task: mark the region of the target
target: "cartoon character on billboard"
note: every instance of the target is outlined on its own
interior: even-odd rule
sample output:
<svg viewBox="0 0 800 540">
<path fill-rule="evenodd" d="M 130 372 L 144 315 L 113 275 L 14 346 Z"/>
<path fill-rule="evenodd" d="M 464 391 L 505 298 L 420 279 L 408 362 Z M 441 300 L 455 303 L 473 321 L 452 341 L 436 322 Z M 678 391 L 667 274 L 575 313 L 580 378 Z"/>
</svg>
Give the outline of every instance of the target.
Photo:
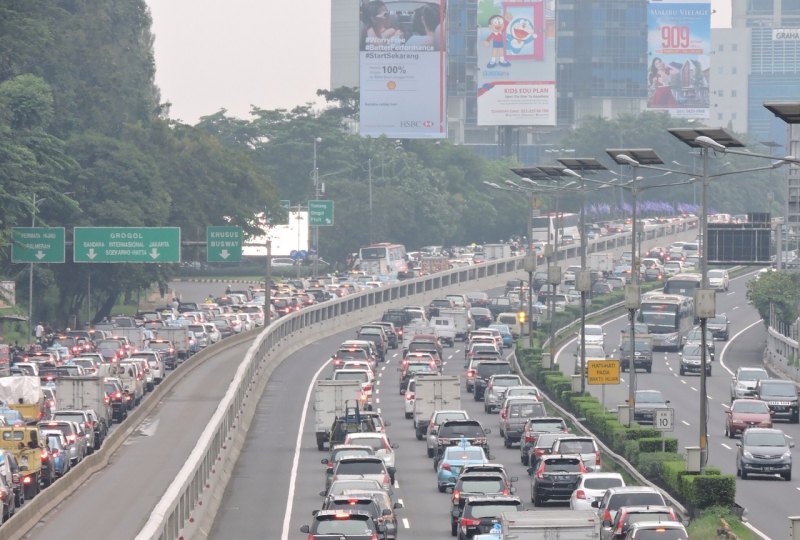
<svg viewBox="0 0 800 540">
<path fill-rule="evenodd" d="M 509 13 L 505 17 L 498 15 L 491 16 L 488 21 L 488 27 L 490 32 L 485 41 L 484 46 L 491 46 L 491 58 L 487 65 L 488 69 L 499 65 L 503 67 L 507 67 L 511 65 L 505 58 L 505 31 L 512 17 Z"/>
<path fill-rule="evenodd" d="M 532 44 L 538 35 L 534 31 L 533 24 L 530 19 L 523 17 L 512 20 L 508 27 L 507 46 L 509 53 L 516 55 L 522 53 L 526 47 L 532 48 Z"/>
</svg>

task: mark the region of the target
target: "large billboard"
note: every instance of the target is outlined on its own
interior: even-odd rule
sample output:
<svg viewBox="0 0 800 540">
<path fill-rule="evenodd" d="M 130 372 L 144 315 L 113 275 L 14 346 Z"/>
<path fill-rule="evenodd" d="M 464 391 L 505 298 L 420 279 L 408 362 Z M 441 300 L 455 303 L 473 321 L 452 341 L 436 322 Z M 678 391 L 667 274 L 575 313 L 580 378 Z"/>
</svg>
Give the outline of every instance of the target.
<svg viewBox="0 0 800 540">
<path fill-rule="evenodd" d="M 648 37 L 647 110 L 667 112 L 674 117 L 703 119 L 709 117 L 709 85 L 711 42 L 710 22 L 711 4 L 674 1 L 648 2 Z"/>
<path fill-rule="evenodd" d="M 361 0 L 360 69 L 360 135 L 365 136 L 386 136 L 392 138 L 445 138 L 447 134 L 446 117 L 444 0 L 413 1 Z"/>
<path fill-rule="evenodd" d="M 478 30 L 477 57 L 478 61 L 477 124 L 483 126 L 554 126 L 556 122 L 555 0 L 514 1 L 484 0 L 478 4 Z"/>
</svg>

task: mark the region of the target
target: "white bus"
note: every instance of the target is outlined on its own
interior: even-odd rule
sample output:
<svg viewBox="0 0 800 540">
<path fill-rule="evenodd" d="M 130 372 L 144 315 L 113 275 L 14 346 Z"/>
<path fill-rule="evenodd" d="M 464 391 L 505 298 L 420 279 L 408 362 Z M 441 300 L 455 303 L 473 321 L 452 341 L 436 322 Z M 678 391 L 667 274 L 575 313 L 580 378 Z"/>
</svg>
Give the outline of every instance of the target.
<svg viewBox="0 0 800 540">
<path fill-rule="evenodd" d="M 398 273 L 404 273 L 408 271 L 408 264 L 406 253 L 405 246 L 400 244 L 380 243 L 360 248 L 358 258 L 356 269 L 363 272 L 380 276 L 392 280 L 398 279 Z"/>
<path fill-rule="evenodd" d="M 567 213 L 559 213 L 558 216 L 554 213 L 546 215 L 533 217 L 532 226 L 532 241 L 541 241 L 555 245 L 556 233 L 556 229 L 559 239 L 560 244 L 563 236 L 571 237 L 578 243 L 580 236 L 580 229 L 579 231 L 580 218 L 579 214 Z"/>
<path fill-rule="evenodd" d="M 680 295 L 652 294 L 643 297 L 636 321 L 647 324 L 649 334 L 653 340 L 653 348 L 680 350 L 683 341 L 683 337 L 689 333 L 694 326 L 694 298 Z"/>
<path fill-rule="evenodd" d="M 702 275 L 695 273 L 680 273 L 671 277 L 666 281 L 662 292 L 667 295 L 679 295 L 694 298 L 695 290 L 701 286 L 702 280 Z"/>
</svg>

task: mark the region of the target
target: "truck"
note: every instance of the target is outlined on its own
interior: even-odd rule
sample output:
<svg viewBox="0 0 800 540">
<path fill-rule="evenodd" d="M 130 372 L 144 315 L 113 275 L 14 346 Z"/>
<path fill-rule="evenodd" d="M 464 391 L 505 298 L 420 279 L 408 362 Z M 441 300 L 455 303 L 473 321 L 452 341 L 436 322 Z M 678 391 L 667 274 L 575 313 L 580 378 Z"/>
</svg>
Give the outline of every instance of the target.
<svg viewBox="0 0 800 540">
<path fill-rule="evenodd" d="M 439 375 L 433 376 L 417 377 L 416 382 L 415 398 L 413 409 L 413 421 L 417 440 L 423 440 L 427 430 L 429 421 L 434 411 L 439 410 L 461 410 L 460 395 L 460 381 L 458 376 L 451 376 Z"/>
<path fill-rule="evenodd" d="M 613 253 L 607 252 L 588 253 L 588 269 L 600 272 L 605 276 L 609 275 L 613 272 L 614 266 Z"/>
<path fill-rule="evenodd" d="M 336 418 L 345 415 L 348 402 L 352 406 L 357 405 L 361 390 L 361 384 L 357 380 L 346 381 L 318 380 L 315 385 L 314 398 L 315 424 L 315 432 L 317 447 L 320 451 L 325 450 L 325 443 L 329 442 L 330 429 Z"/>
<path fill-rule="evenodd" d="M 41 388 L 41 381 L 39 377 L 20 375 L 0 378 L 0 402 L 7 407 L 18 411 L 27 424 L 33 424 L 49 416 L 46 400 Z"/>
<path fill-rule="evenodd" d="M 176 350 L 176 353 L 179 360 L 185 360 L 190 356 L 189 349 L 189 329 L 185 326 L 166 326 L 155 330 L 155 338 L 166 339 L 171 341 Z"/>
<path fill-rule="evenodd" d="M 511 246 L 507 244 L 483 244 L 485 260 L 503 259 L 511 257 Z"/>
<path fill-rule="evenodd" d="M 473 320 L 467 308 L 439 308 L 439 317 L 443 317 L 452 318 L 455 323 L 455 339 L 466 341 L 470 333 L 473 329 Z"/>
<path fill-rule="evenodd" d="M 452 347 L 454 346 L 456 331 L 456 324 L 454 318 L 438 316 L 436 317 L 432 317 L 428 325 L 432 333 L 438 337 L 441 343 L 445 343 Z"/>
<path fill-rule="evenodd" d="M 68 377 L 59 377 L 54 380 L 59 409 L 70 409 L 74 410 L 93 409 L 97 415 L 101 423 L 105 425 L 105 429 L 101 427 L 101 433 L 105 433 L 112 423 L 112 410 L 110 400 L 105 392 L 103 378 L 96 376 L 72 376 Z"/>
<path fill-rule="evenodd" d="M 541 510 L 537 509 L 514 512 L 502 512 L 500 516 L 499 527 L 495 526 L 500 534 L 475 536 L 475 540 L 489 538 L 507 540 L 595 540 L 600 538 L 601 521 L 594 511 L 588 510 L 575 510 L 566 512 L 562 510 Z"/>
<path fill-rule="evenodd" d="M 41 457 L 43 445 L 40 440 L 38 426 L 5 426 L 0 428 L 0 449 L 14 455 L 20 468 L 21 482 L 25 499 L 31 499 L 39 492 L 42 479 L 42 462 Z"/>
</svg>

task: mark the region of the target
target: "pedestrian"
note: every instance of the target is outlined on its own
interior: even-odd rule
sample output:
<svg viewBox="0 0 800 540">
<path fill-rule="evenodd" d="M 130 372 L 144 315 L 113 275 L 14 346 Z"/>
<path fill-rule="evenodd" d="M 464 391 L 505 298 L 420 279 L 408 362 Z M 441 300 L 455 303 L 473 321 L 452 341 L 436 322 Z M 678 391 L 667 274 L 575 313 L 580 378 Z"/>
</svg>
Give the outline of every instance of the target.
<svg viewBox="0 0 800 540">
<path fill-rule="evenodd" d="M 34 333 L 37 343 L 41 343 L 43 339 L 44 335 L 44 325 L 43 327 L 41 320 L 36 326 L 34 332 Z"/>
</svg>

